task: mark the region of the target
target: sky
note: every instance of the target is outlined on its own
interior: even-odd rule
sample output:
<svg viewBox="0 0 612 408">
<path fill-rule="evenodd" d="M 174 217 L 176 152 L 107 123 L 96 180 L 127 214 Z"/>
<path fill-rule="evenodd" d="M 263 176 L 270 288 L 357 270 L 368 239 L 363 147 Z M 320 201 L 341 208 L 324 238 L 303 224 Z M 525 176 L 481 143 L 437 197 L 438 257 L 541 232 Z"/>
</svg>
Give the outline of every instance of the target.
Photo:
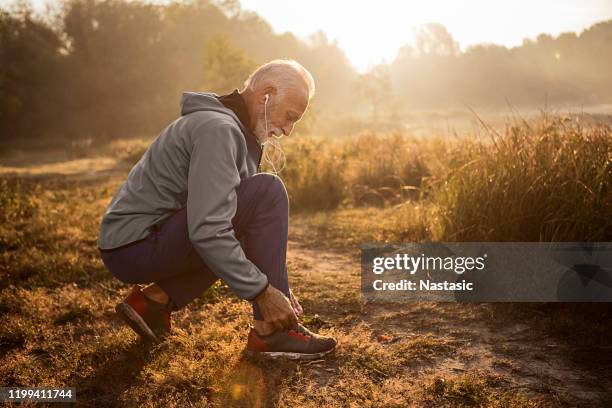
<svg viewBox="0 0 612 408">
<path fill-rule="evenodd" d="M 541 33 L 557 34 L 568 31 L 580 32 L 596 22 L 612 19 L 612 0 L 462 0 L 377 0 L 371 1 L 349 0 L 241 0 L 242 8 L 255 11 L 267 20 L 278 34 L 289 30 L 303 39 L 318 30 L 324 31 L 330 39 L 336 40 L 354 66 L 363 73 L 370 66 L 383 62 L 391 62 L 402 45 L 413 42 L 415 33 L 419 26 L 434 22 L 444 25 L 463 49 L 470 45 L 486 42 L 509 46 L 521 45 L 523 38 L 534 38 Z"/>
<path fill-rule="evenodd" d="M 402 45 L 412 43 L 419 26 L 434 22 L 444 25 L 463 49 L 470 45 L 481 43 L 493 43 L 508 46 L 520 45 L 524 38 L 534 38 L 541 33 L 556 35 L 568 31 L 580 32 L 596 22 L 612 19 L 612 0 L 407 0 L 299 0 L 240 0 L 243 9 L 255 11 L 270 23 L 276 33 L 292 32 L 299 37 L 306 38 L 321 29 L 331 41 L 335 40 L 353 65 L 361 72 L 378 63 L 392 61 Z M 44 4 L 55 0 L 31 0 L 37 9 L 43 9 Z M 0 0 L 0 5 L 10 4 L 13 0 Z M 162 2 L 169 0 L 152 0 Z"/>
</svg>

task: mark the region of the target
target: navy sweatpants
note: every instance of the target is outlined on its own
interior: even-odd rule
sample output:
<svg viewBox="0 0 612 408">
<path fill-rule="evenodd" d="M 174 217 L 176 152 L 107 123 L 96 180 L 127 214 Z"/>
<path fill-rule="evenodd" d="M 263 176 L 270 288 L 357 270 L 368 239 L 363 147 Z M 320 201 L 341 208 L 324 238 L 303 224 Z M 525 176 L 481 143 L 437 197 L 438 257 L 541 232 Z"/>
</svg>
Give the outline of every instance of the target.
<svg viewBox="0 0 612 408">
<path fill-rule="evenodd" d="M 175 309 L 180 309 L 200 295 L 219 278 L 207 266 L 192 245 L 188 235 L 186 207 L 152 228 L 146 239 L 111 250 L 100 250 L 101 257 L 108 270 L 116 277 L 126 283 L 146 283 L 155 282 L 168 295 L 175 305 Z M 286 263 L 286 256 L 288 236 L 288 216 L 289 208 L 287 192 L 281 179 L 269 173 L 259 173 L 242 181 L 237 189 L 237 210 L 232 222 L 235 233 L 248 259 L 256 265 L 268 278 L 269 283 L 289 297 L 289 290 Z M 252 302 L 255 320 L 264 320 L 256 303 Z"/>
</svg>

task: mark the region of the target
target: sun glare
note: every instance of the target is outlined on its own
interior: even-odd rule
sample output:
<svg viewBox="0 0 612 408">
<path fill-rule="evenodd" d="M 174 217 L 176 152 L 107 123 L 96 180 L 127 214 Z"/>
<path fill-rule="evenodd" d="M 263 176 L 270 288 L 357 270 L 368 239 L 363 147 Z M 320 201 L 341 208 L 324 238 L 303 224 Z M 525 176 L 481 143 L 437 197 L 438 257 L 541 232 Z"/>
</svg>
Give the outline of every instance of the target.
<svg viewBox="0 0 612 408">
<path fill-rule="evenodd" d="M 306 3 L 294 1 L 282 1 L 242 0 L 242 8 L 255 11 L 268 20 L 277 32 L 290 31 L 301 37 L 306 37 L 318 30 L 323 30 L 330 40 L 336 40 L 354 66 L 361 71 L 380 62 L 392 62 L 401 46 L 414 43 L 415 34 L 422 25 L 435 22 L 444 25 L 463 49 L 470 45 L 481 43 L 493 43 L 509 46 L 520 45 L 524 38 L 533 38 L 542 32 L 556 35 L 565 31 L 579 31 L 596 22 L 612 18 L 612 3 L 604 0 L 578 1 L 561 0 L 515 1 L 497 1 L 475 0 L 460 2 L 449 0 L 432 0 L 427 2 L 380 0 L 373 2 L 357 2 L 313 0 Z"/>
</svg>

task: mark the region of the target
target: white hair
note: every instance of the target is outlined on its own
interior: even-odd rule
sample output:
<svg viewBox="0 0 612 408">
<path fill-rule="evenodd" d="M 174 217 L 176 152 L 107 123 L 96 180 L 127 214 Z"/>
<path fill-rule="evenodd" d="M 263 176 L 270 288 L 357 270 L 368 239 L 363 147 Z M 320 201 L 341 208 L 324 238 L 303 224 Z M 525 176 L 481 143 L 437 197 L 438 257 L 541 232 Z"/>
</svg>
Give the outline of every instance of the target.
<svg viewBox="0 0 612 408">
<path fill-rule="evenodd" d="M 272 86 L 282 90 L 288 86 L 286 85 L 295 83 L 296 75 L 304 81 L 308 88 L 308 96 L 310 100 L 315 93 L 315 84 L 311 73 L 295 60 L 287 59 L 276 59 L 260 66 L 250 75 L 244 83 L 245 88 L 253 91 L 261 87 Z"/>
</svg>

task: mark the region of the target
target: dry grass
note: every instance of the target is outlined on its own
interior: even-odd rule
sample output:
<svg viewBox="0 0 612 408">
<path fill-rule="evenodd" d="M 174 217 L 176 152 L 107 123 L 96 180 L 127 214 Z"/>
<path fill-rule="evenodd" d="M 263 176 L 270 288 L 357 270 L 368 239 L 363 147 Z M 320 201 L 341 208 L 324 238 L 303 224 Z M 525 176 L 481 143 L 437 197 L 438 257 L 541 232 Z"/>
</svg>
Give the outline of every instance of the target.
<svg viewBox="0 0 612 408">
<path fill-rule="evenodd" d="M 128 288 L 107 273 L 96 252 L 97 231 L 104 208 L 129 170 L 125 167 L 94 177 L 67 175 L 3 176 L 0 180 L 0 334 L 0 377 L 3 385 L 76 386 L 80 406 L 207 406 L 350 407 L 461 406 L 526 407 L 603 405 L 612 399 L 590 376 L 602 354 L 609 311 L 595 308 L 577 325 L 578 308 L 562 320 L 554 307 L 529 305 L 515 309 L 494 305 L 409 304 L 380 306 L 364 304 L 358 296 L 359 272 L 353 261 L 355 250 L 361 242 L 501 237 L 546 239 L 583 236 L 597 239 L 609 238 L 610 151 L 610 129 L 588 130 L 563 122 L 553 122 L 543 137 L 531 128 L 510 132 L 503 141 L 490 142 L 429 140 L 367 134 L 346 141 L 297 140 L 286 146 L 290 165 L 283 174 L 292 198 L 292 240 L 289 259 L 290 280 L 307 313 L 303 320 L 309 327 L 338 337 L 340 344 L 332 358 L 311 365 L 251 360 L 242 355 L 251 307 L 238 299 L 223 285 L 216 285 L 174 317 L 174 334 L 160 346 L 145 348 L 114 314 L 114 306 Z M 545 200 L 553 190 L 556 195 L 524 222 L 506 222 L 502 215 L 515 209 L 516 196 L 520 190 L 524 200 Z M 146 142 L 119 142 L 100 151 L 128 164 L 137 160 Z M 561 339 L 568 342 L 552 350 L 549 343 Z M 505 158 L 498 168 L 492 164 L 495 157 Z M 597 358 L 580 350 L 598 352 Z"/>
<path fill-rule="evenodd" d="M 456 162 L 449 166 L 442 177 L 434 182 L 432 201 L 436 206 L 441 225 L 439 239 L 465 241 L 606 241 L 612 239 L 612 131 L 609 126 L 586 126 L 576 119 L 544 116 L 541 120 L 532 124 L 523 123 L 509 127 L 504 135 L 492 135 L 490 142 L 465 144 L 457 154 Z"/>
<path fill-rule="evenodd" d="M 609 126 L 584 124 L 577 118 L 543 116 L 533 123 L 519 122 L 509 125 L 504 135 L 490 132 L 485 140 L 469 139 L 412 138 L 398 135 L 385 136 L 365 134 L 350 140 L 325 142 L 321 139 L 288 142 L 286 147 L 293 164 L 292 170 L 282 174 L 291 197 L 293 210 L 323 210 L 331 208 L 353 208 L 365 205 L 386 208 L 381 227 L 385 237 L 398 240 L 428 239 L 443 241 L 606 241 L 612 238 L 612 130 Z"/>
</svg>

